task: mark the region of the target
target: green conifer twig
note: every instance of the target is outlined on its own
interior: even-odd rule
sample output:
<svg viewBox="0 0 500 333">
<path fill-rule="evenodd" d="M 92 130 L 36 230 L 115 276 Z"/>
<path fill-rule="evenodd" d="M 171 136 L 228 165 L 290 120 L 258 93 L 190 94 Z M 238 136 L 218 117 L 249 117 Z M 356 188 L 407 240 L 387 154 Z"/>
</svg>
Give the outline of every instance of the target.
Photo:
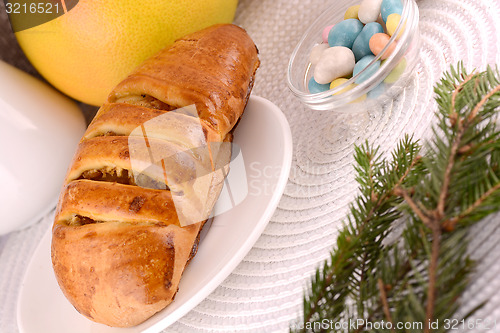
<svg viewBox="0 0 500 333">
<path fill-rule="evenodd" d="M 485 72 L 468 74 L 460 63 L 456 68 L 452 67 L 435 87 L 438 123 L 433 129 L 434 137 L 426 146 L 426 153 L 421 157 L 419 144 L 407 136 L 399 144 L 389 161 L 367 143 L 355 149 L 357 180 L 360 185 L 360 194 L 351 205 L 344 229 L 340 232 L 330 258 L 318 269 L 304 298 L 304 319 L 296 331 L 332 331 L 331 327 L 312 325 L 326 319 L 332 322 L 362 319 L 366 320 L 350 332 L 395 331 L 394 325 L 399 322 L 419 322 L 423 324 L 419 329 L 400 330 L 410 332 L 444 332 L 446 327 L 431 328 L 431 324 L 435 319 L 440 322 L 455 315 L 459 307 L 459 299 L 466 286 L 474 265 L 467 254 L 467 231 L 470 226 L 490 214 L 500 210 L 500 132 L 495 121 L 500 107 L 500 74 L 489 67 Z M 367 322 L 384 320 L 393 326 L 382 330 L 370 328 Z M 405 224 L 400 239 L 390 241 L 390 236 L 396 232 L 400 220 Z"/>
</svg>

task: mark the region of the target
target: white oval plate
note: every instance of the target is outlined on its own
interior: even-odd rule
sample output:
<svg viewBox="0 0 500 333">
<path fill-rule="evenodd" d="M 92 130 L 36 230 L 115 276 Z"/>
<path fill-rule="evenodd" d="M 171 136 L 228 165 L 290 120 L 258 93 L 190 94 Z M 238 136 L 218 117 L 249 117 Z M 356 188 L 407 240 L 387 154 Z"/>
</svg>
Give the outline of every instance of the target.
<svg viewBox="0 0 500 333">
<path fill-rule="evenodd" d="M 232 200 L 235 206 L 214 218 L 209 230 L 201 241 L 196 255 L 184 272 L 174 301 L 164 309 L 140 325 L 130 328 L 114 328 L 92 322 L 78 313 L 66 299 L 59 288 L 52 269 L 50 254 L 51 234 L 50 229 L 45 235 L 38 246 L 28 266 L 19 296 L 17 318 L 20 331 L 24 333 L 37 333 L 41 332 L 66 333 L 159 332 L 176 321 L 197 305 L 213 291 L 237 266 L 253 246 L 263 231 L 276 208 L 286 185 L 290 169 L 292 154 L 292 142 L 290 129 L 286 119 L 279 108 L 269 101 L 261 97 L 251 96 L 244 114 L 235 132 L 234 141 L 241 150 L 241 156 L 232 160 L 241 166 L 244 160 L 244 175 L 238 170 L 233 174 L 240 175 L 229 182 L 230 193 L 238 190 L 240 199 Z M 232 165 L 229 175 L 235 171 Z"/>
</svg>

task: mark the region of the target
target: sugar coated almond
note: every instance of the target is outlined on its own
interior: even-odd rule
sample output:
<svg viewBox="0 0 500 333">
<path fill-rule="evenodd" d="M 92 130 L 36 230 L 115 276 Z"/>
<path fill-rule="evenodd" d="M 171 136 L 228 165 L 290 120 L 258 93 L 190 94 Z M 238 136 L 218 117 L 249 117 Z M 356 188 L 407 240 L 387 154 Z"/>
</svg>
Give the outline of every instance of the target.
<svg viewBox="0 0 500 333">
<path fill-rule="evenodd" d="M 401 18 L 400 14 L 394 13 L 388 16 L 386 23 L 387 33 L 391 36 L 394 34 L 400 22 Z M 399 33 L 398 38 L 403 33 L 404 29 L 405 28 L 402 28 Z"/>
<path fill-rule="evenodd" d="M 348 19 L 344 20 L 337 24 L 330 30 L 328 38 L 328 44 L 333 47 L 334 46 L 342 46 L 352 48 L 354 42 L 363 29 L 363 24 L 359 20 L 355 19 Z"/>
<path fill-rule="evenodd" d="M 314 77 L 317 83 L 322 84 L 327 84 L 337 78 L 349 75 L 352 73 L 355 63 L 354 53 L 349 48 L 341 46 L 335 46 L 327 49 L 323 52 L 321 57 L 314 70 Z"/>
<path fill-rule="evenodd" d="M 330 31 L 333 27 L 335 25 L 329 25 L 327 26 L 323 29 L 322 36 L 323 43 L 328 43 L 328 36 Z"/>
<path fill-rule="evenodd" d="M 381 25 L 375 22 L 372 22 L 365 25 L 354 42 L 352 48 L 352 50 L 355 56 L 356 61 L 358 61 L 362 58 L 367 55 L 371 55 L 372 53 L 369 46 L 369 41 L 374 34 L 379 33 L 383 33 L 383 29 Z"/>
<path fill-rule="evenodd" d="M 381 8 L 382 2 L 382 0 L 363 0 L 360 5 L 359 11 L 358 12 L 358 16 L 360 21 L 366 24 L 371 22 L 375 22 L 379 16 Z"/>
<path fill-rule="evenodd" d="M 323 52 L 329 47 L 328 44 L 322 43 L 323 44 L 318 44 L 313 47 L 310 54 L 309 60 L 312 65 L 316 65 L 319 61 Z"/>
<path fill-rule="evenodd" d="M 359 84 L 367 80 L 377 72 L 380 67 L 380 60 L 378 60 L 373 63 L 372 62 L 376 57 L 372 55 L 367 55 L 357 62 L 353 70 L 353 76 L 360 74 L 355 81 L 358 85 Z M 361 73 L 359 72 L 364 71 Z"/>
<path fill-rule="evenodd" d="M 403 10 L 403 5 L 401 1 L 402 0 L 383 0 L 382 2 L 381 9 L 381 13 L 382 19 L 386 22 L 389 15 L 396 13 L 400 15 L 402 14 Z"/>
<path fill-rule="evenodd" d="M 344 20 L 351 19 L 358 19 L 358 14 L 360 6 L 361 5 L 356 5 L 349 7 L 346 11 L 344 15 Z"/>
<path fill-rule="evenodd" d="M 386 46 L 388 44 L 391 37 L 388 35 L 384 33 L 375 33 L 370 39 L 369 43 L 369 47 L 371 51 L 375 56 L 379 55 L 379 54 Z M 398 42 L 394 41 L 393 41 L 385 51 L 381 57 L 382 61 L 383 60 L 387 58 L 391 55 L 395 48 Z"/>
<path fill-rule="evenodd" d="M 310 93 L 318 93 L 326 91 L 330 89 L 330 85 L 328 84 L 320 84 L 315 81 L 314 77 L 311 77 L 308 83 L 308 89 Z"/>
</svg>

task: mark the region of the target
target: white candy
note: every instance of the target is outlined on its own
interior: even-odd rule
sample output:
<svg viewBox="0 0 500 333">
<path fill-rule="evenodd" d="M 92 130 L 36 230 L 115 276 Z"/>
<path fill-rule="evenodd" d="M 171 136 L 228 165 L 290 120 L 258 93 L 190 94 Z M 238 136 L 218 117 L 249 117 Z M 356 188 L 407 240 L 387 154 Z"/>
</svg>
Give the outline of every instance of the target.
<svg viewBox="0 0 500 333">
<path fill-rule="evenodd" d="M 320 58 L 322 54 L 329 46 L 327 43 L 321 43 L 323 44 L 318 44 L 313 47 L 311 51 L 309 59 L 311 64 L 314 65 L 316 65 L 319 61 Z"/>
<path fill-rule="evenodd" d="M 358 13 L 358 17 L 361 22 L 365 24 L 368 23 L 377 21 L 378 18 L 381 12 L 381 8 L 382 2 L 384 0 L 363 0 L 360 6 Z"/>
<path fill-rule="evenodd" d="M 355 64 L 355 58 L 351 49 L 341 46 L 334 46 L 336 47 L 331 47 L 323 51 L 319 61 L 315 67 L 313 76 L 316 82 L 320 84 L 325 84 L 329 83 L 335 79 L 344 76 L 352 74 Z"/>
</svg>

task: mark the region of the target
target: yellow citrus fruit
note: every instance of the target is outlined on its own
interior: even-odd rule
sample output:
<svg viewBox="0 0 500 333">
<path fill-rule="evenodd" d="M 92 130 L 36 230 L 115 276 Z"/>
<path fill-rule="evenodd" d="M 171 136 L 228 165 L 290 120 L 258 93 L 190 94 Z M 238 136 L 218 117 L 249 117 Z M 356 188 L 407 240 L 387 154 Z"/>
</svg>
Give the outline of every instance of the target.
<svg viewBox="0 0 500 333">
<path fill-rule="evenodd" d="M 16 33 L 19 44 L 35 68 L 55 87 L 66 94 L 82 102 L 94 105 L 101 105 L 106 99 L 109 92 L 137 66 L 146 59 L 184 35 L 201 29 L 216 23 L 229 23 L 233 20 L 238 0 L 81 0 L 76 6 L 65 14 L 49 22 Z"/>
</svg>

